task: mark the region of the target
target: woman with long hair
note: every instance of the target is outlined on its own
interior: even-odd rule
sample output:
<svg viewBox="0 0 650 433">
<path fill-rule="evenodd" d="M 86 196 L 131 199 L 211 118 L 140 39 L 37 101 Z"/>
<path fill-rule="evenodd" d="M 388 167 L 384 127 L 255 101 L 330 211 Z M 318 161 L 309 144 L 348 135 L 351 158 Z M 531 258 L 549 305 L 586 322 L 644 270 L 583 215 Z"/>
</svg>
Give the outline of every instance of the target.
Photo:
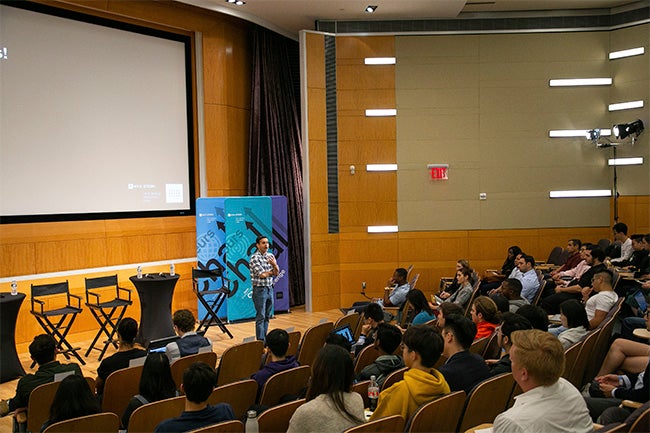
<svg viewBox="0 0 650 433">
<path fill-rule="evenodd" d="M 364 422 L 364 405 L 362 397 L 357 393 L 351 391 L 354 374 L 353 363 L 349 353 L 340 346 L 327 344 L 319 351 L 313 366 L 311 384 L 307 397 L 307 402 L 297 409 L 290 421 L 287 433 L 338 433 Z"/>
<path fill-rule="evenodd" d="M 444 300 L 448 298 L 453 294 L 461 287 L 457 279 L 456 274 L 454 274 L 454 278 L 450 284 L 442 290 L 437 295 L 440 299 Z M 468 260 L 460 259 L 456 262 L 455 273 L 464 268 L 471 269 L 470 265 Z M 443 281 L 441 280 L 441 286 Z"/>
<path fill-rule="evenodd" d="M 560 306 L 560 318 L 562 325 L 566 329 L 557 336 L 565 349 L 568 349 L 569 347 L 585 338 L 589 330 L 589 322 L 584 305 L 575 299 L 571 299 L 563 302 Z"/>
<path fill-rule="evenodd" d="M 476 340 L 485 337 L 490 337 L 500 323 L 499 311 L 495 302 L 487 296 L 479 296 L 473 301 L 470 312 L 472 321 L 477 325 L 477 332 L 474 339 Z"/>
<path fill-rule="evenodd" d="M 413 308 L 410 314 L 409 321 L 411 325 L 423 324 L 436 319 L 434 312 L 428 301 L 422 291 L 414 288 L 410 290 L 407 296 L 407 300 Z"/>
<path fill-rule="evenodd" d="M 122 417 L 122 427 L 127 429 L 131 414 L 139 407 L 145 404 L 177 396 L 178 394 L 171 372 L 169 361 L 166 355 L 161 352 L 152 352 L 147 357 L 144 364 L 139 385 L 139 393 L 131 398 Z"/>
<path fill-rule="evenodd" d="M 473 269 L 463 268 L 457 271 L 456 277 L 460 287 L 451 297 L 447 298 L 444 302 L 452 302 L 465 308 L 473 292 L 473 283 L 474 283 L 472 275 Z"/>
<path fill-rule="evenodd" d="M 41 428 L 41 432 L 50 425 L 58 422 L 84 416 L 96 414 L 101 412 L 99 405 L 93 394 L 85 378 L 81 376 L 73 374 L 64 378 L 61 382 L 54 397 L 50 410 L 49 419 L 45 422 Z"/>
</svg>

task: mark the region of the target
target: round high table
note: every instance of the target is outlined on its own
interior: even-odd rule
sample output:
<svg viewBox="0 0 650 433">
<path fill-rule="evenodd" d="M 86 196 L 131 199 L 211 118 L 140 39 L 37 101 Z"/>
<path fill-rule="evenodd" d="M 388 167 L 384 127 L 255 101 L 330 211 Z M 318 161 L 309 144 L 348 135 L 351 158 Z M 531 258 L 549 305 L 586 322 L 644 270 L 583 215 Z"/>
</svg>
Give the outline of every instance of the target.
<svg viewBox="0 0 650 433">
<path fill-rule="evenodd" d="M 12 295 L 8 292 L 0 292 L 0 383 L 6 382 L 26 374 L 19 360 L 15 344 L 15 328 L 20 307 L 26 295 L 22 293 Z"/>
<path fill-rule="evenodd" d="M 147 274 L 140 278 L 136 276 L 129 277 L 136 289 L 140 300 L 141 315 L 140 324 L 136 341 L 144 347 L 148 347 L 150 341 L 175 335 L 172 322 L 171 305 L 175 286 L 179 278 L 179 274 L 172 276 L 167 273 L 160 274 Z"/>
</svg>

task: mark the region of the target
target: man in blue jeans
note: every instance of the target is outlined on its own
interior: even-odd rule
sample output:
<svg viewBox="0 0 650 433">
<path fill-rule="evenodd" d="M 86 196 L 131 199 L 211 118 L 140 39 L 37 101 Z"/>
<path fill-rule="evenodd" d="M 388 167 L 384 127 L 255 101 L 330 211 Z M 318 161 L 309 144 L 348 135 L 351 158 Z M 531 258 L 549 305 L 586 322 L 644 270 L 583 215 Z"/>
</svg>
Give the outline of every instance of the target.
<svg viewBox="0 0 650 433">
<path fill-rule="evenodd" d="M 257 251 L 252 254 L 249 264 L 250 273 L 252 285 L 252 298 L 256 311 L 256 339 L 264 341 L 268 328 L 269 319 L 271 315 L 273 304 L 273 285 L 274 277 L 279 274 L 279 269 L 274 255 L 268 251 L 269 247 L 269 241 L 267 237 L 259 235 L 256 239 L 256 245 Z"/>
</svg>

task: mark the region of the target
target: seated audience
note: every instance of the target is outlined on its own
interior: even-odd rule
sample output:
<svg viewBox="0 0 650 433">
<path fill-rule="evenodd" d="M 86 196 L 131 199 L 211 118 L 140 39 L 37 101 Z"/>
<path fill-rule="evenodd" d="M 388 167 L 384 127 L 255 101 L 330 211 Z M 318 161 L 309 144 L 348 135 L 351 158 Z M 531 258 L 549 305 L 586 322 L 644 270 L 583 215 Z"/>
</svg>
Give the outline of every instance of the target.
<svg viewBox="0 0 650 433">
<path fill-rule="evenodd" d="M 404 374 L 403 379 L 380 393 L 377 407 L 370 419 L 371 421 L 384 417 L 394 415 L 400 415 L 407 421 L 419 406 L 433 400 L 439 396 L 450 392 L 450 388 L 442 374 L 433 367 L 440 357 L 443 347 L 442 337 L 428 326 L 422 325 L 408 327 L 403 336 L 403 358 L 408 369 Z"/>
<path fill-rule="evenodd" d="M 630 414 L 631 410 L 618 411 L 613 409 L 604 414 L 605 409 L 618 407 L 622 400 L 630 400 L 643 403 L 649 400 L 650 396 L 649 380 L 650 376 L 650 348 L 647 344 L 621 339 L 617 339 L 610 349 L 600 371 L 610 371 L 605 374 L 599 374 L 589 388 L 589 397 L 584 397 L 591 416 L 594 421 L 608 423 L 622 421 Z M 621 369 L 625 374 L 616 374 Z M 604 418 L 598 418 L 603 414 Z"/>
<path fill-rule="evenodd" d="M 586 249 L 584 256 L 586 263 L 591 267 L 581 276 L 579 280 L 574 280 L 566 287 L 556 286 L 554 290 L 555 293 L 542 299 L 541 306 L 547 313 L 551 315 L 559 313 L 559 305 L 563 302 L 569 299 L 582 300 L 582 290 L 591 288 L 592 278 L 598 273 L 607 269 L 603 262 L 605 258 L 604 252 L 595 246 L 591 246 Z"/>
<path fill-rule="evenodd" d="M 472 276 L 473 270 L 464 268 L 457 272 L 456 277 L 458 282 L 460 286 L 458 290 L 452 295 L 446 299 L 438 303 L 454 303 L 464 308 L 465 308 L 468 302 L 472 295 L 473 291 L 473 283 Z"/>
<path fill-rule="evenodd" d="M 384 307 L 399 307 L 401 308 L 406 300 L 406 297 L 411 288 L 407 280 L 408 273 L 406 269 L 402 268 L 399 268 L 394 271 L 393 277 L 388 281 L 388 286 L 384 291 L 384 295 L 382 299 L 375 300 L 380 303 Z"/>
<path fill-rule="evenodd" d="M 208 347 L 212 348 L 212 342 L 208 339 L 193 332 L 196 321 L 192 313 L 186 309 L 176 311 L 173 315 L 172 320 L 175 332 L 180 336 L 179 340 L 167 344 L 165 352 L 170 362 L 170 363 L 181 357 L 199 353 L 199 348 Z"/>
<path fill-rule="evenodd" d="M 550 272 L 549 275 L 552 277 L 561 273 L 562 272 L 570 270 L 576 267 L 583 259 L 580 253 L 582 242 L 578 239 L 569 239 L 565 250 L 569 253 L 569 256 L 564 264 L 560 267 Z"/>
<path fill-rule="evenodd" d="M 217 375 L 214 369 L 204 363 L 197 362 L 189 366 L 184 373 L 181 388 L 185 395 L 185 409 L 180 416 L 163 421 L 155 428 L 154 432 L 166 432 L 175 433 L 191 431 L 205 426 L 235 419 L 231 406 L 227 403 L 220 403 L 214 406 L 208 405 L 207 401 L 217 383 Z"/>
<path fill-rule="evenodd" d="M 508 249 L 506 258 L 499 272 L 491 271 L 486 271 L 481 280 L 479 291 L 480 290 L 482 294 L 486 294 L 490 291 L 498 287 L 503 280 L 509 277 L 516 268 L 516 257 L 522 253 L 521 247 L 516 246 L 510 246 Z"/>
<path fill-rule="evenodd" d="M 0 400 L 0 416 L 4 417 L 8 414 L 18 409 L 27 407 L 30 395 L 33 390 L 40 385 L 54 381 L 55 374 L 73 371 L 75 375 L 83 376 L 79 366 L 77 363 L 63 364 L 56 360 L 57 349 L 55 340 L 49 334 L 42 334 L 35 337 L 29 348 L 30 358 L 38 364 L 38 370 L 34 373 L 27 374 L 18 380 L 15 396 L 8 400 Z"/>
<path fill-rule="evenodd" d="M 374 346 L 379 353 L 379 355 L 373 363 L 364 367 L 360 373 L 354 378 L 358 381 L 362 381 L 367 380 L 374 375 L 380 388 L 387 376 L 394 371 L 404 367 L 404 360 L 398 355 L 394 354 L 401 343 L 402 335 L 400 329 L 393 325 L 382 323 L 377 326 L 377 337 L 374 342 Z"/>
<path fill-rule="evenodd" d="M 565 350 L 586 337 L 589 329 L 589 321 L 584 306 L 576 300 L 572 299 L 564 302 L 560 305 L 560 315 L 561 325 L 565 330 L 557 334 L 558 338 Z"/>
<path fill-rule="evenodd" d="M 470 265 L 468 260 L 462 259 L 457 261 L 454 274 L 454 277 L 450 284 L 445 287 L 441 278 L 441 290 L 437 295 L 440 299 L 445 300 L 458 290 L 460 286 L 457 279 L 456 274 L 461 268 L 471 269 Z"/>
<path fill-rule="evenodd" d="M 493 294 L 495 295 L 490 295 L 490 299 L 495 303 L 499 312 L 502 313 L 509 312 L 510 310 L 510 305 L 507 299 L 503 296 L 499 294 Z"/>
<path fill-rule="evenodd" d="M 256 381 L 258 385 L 258 398 L 260 397 L 262 389 L 269 378 L 274 374 L 300 366 L 294 356 L 286 356 L 289 346 L 289 336 L 286 330 L 280 329 L 273 329 L 267 335 L 265 341 L 265 355 L 271 359 L 261 369 L 252 375 L 252 379 Z"/>
<path fill-rule="evenodd" d="M 118 346 L 118 351 L 114 354 L 103 359 L 97 370 L 96 386 L 96 391 L 98 395 L 102 395 L 105 382 L 109 375 L 115 371 L 129 367 L 130 360 L 144 357 L 148 354 L 144 349 L 135 347 L 135 340 L 138 330 L 138 325 L 136 321 L 130 317 L 126 317 L 119 321 L 117 326 Z"/>
<path fill-rule="evenodd" d="M 418 289 L 413 289 L 407 294 L 407 299 L 413 308 L 408 321 L 412 325 L 424 324 L 432 320 L 436 319 L 434 312 L 422 291 Z"/>
<path fill-rule="evenodd" d="M 511 372 L 511 366 L 510 351 L 512 344 L 511 335 L 513 331 L 532 329 L 532 326 L 526 318 L 518 314 L 507 312 L 502 315 L 502 320 L 501 324 L 497 329 L 497 340 L 499 347 L 502 351 L 502 356 L 497 360 L 486 360 L 491 376 L 495 376 L 499 374 Z"/>
<path fill-rule="evenodd" d="M 552 280 L 549 280 L 545 290 L 547 293 L 547 289 L 557 286 L 566 287 L 574 280 L 579 280 L 582 275 L 591 267 L 585 259 L 585 251 L 592 248 L 593 244 L 589 243 L 585 243 L 580 246 L 579 253 L 581 260 L 576 266 L 570 269 L 558 272 L 552 275 Z M 542 296 L 546 297 L 547 295 L 545 292 Z"/>
<path fill-rule="evenodd" d="M 530 305 L 525 305 L 519 308 L 515 313 L 524 317 L 529 320 L 534 329 L 538 329 L 547 332 L 549 324 L 548 316 L 544 310 L 540 307 L 535 305 L 529 304 Z"/>
<path fill-rule="evenodd" d="M 611 263 L 617 265 L 622 262 L 624 262 L 630 258 L 633 252 L 632 241 L 627 235 L 628 228 L 626 224 L 618 222 L 612 227 L 614 242 L 620 244 L 620 256 L 616 257 L 611 256 Z"/>
<path fill-rule="evenodd" d="M 490 376 L 490 372 L 481 356 L 469 352 L 468 350 L 472 343 L 476 334 L 476 325 L 468 318 L 458 315 L 451 315 L 445 317 L 445 324 L 442 333 L 444 344 L 443 355 L 448 359 L 439 369 L 445 378 L 450 387 L 451 391 L 456 391 L 463 390 L 467 393 L 477 384 Z"/>
<path fill-rule="evenodd" d="M 139 393 L 131 398 L 122 417 L 121 421 L 123 429 L 128 429 L 129 420 L 133 412 L 139 407 L 146 404 L 178 396 L 176 385 L 172 377 L 171 370 L 168 360 L 164 353 L 158 352 L 152 352 L 147 357 L 144 364 L 139 384 Z"/>
<path fill-rule="evenodd" d="M 352 345 L 349 340 L 345 337 L 333 331 L 331 331 L 326 338 L 325 344 L 332 344 L 337 345 L 345 349 L 346 351 L 351 352 L 352 350 Z M 353 354 L 350 355 L 354 358 Z"/>
<path fill-rule="evenodd" d="M 509 306 L 509 311 L 514 313 L 521 307 L 530 304 L 530 302 L 521 296 L 522 284 L 520 280 L 513 278 L 509 278 L 504 280 L 500 287 L 496 290 L 495 295 L 500 295 L 507 299 Z"/>
<path fill-rule="evenodd" d="M 517 269 L 520 271 L 513 277 L 520 281 L 522 285 L 521 296 L 530 303 L 534 302 L 538 290 L 540 286 L 540 282 L 537 274 L 534 268 L 535 260 L 533 256 L 525 254 L 519 256 L 517 264 Z"/>
<path fill-rule="evenodd" d="M 488 297 L 484 296 L 479 296 L 474 301 L 470 310 L 471 319 L 477 327 L 477 332 L 473 340 L 491 336 L 494 331 L 499 325 L 500 319 L 497 307 L 494 301 Z"/>
<path fill-rule="evenodd" d="M 583 398 L 572 384 L 561 377 L 565 365 L 564 350 L 557 338 L 547 332 L 536 330 L 524 330 L 512 332 L 512 346 L 510 351 L 512 372 L 515 380 L 524 393 L 515 397 L 514 406 L 496 417 L 493 426 L 494 433 L 513 432 L 564 432 L 585 433 L 593 431 L 593 425 Z"/>
<path fill-rule="evenodd" d="M 50 414 L 48 419 L 41 428 L 41 432 L 50 425 L 58 422 L 89 415 L 100 413 L 101 409 L 85 378 L 78 375 L 71 375 L 64 378 L 61 382 L 54 397 L 50 410 Z"/>
<path fill-rule="evenodd" d="M 289 426 L 287 433 L 338 433 L 365 422 L 363 398 L 357 393 L 351 391 L 353 381 L 354 369 L 352 360 L 348 352 L 339 346 L 328 344 L 319 350 L 313 366 L 311 383 L 307 396 L 307 402 L 298 408 L 290 419 Z"/>
<path fill-rule="evenodd" d="M 613 278 L 612 273 L 608 270 L 595 274 L 593 278 L 591 287 L 584 288 L 582 292 L 586 313 L 589 320 L 590 329 L 595 329 L 600 325 L 610 311 L 616 304 L 618 300 L 618 296 L 614 291 L 612 286 Z M 592 292 L 596 292 L 594 296 L 589 297 Z"/>
<path fill-rule="evenodd" d="M 438 315 L 437 319 L 435 323 L 435 329 L 437 329 L 440 333 L 444 327 L 445 323 L 445 318 L 451 315 L 464 315 L 464 309 L 460 306 L 456 304 L 452 303 L 441 303 L 437 309 Z"/>
<path fill-rule="evenodd" d="M 352 348 L 356 356 L 364 347 L 365 347 L 373 343 L 376 336 L 377 328 L 379 324 L 384 322 L 384 313 L 381 305 L 374 303 L 370 303 L 365 308 L 363 315 L 364 324 L 362 326 L 360 335 L 357 341 Z"/>
</svg>

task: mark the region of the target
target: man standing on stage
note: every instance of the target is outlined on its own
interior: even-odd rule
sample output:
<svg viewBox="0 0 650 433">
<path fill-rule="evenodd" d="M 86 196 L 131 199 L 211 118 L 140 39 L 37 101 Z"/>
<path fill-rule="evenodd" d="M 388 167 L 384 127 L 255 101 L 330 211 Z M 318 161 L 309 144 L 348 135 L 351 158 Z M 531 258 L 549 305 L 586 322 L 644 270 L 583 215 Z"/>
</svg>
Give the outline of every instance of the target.
<svg viewBox="0 0 650 433">
<path fill-rule="evenodd" d="M 268 251 L 269 247 L 269 241 L 267 237 L 259 235 L 256 239 L 256 245 L 257 251 L 252 254 L 249 264 L 250 273 L 252 285 L 252 298 L 256 311 L 256 316 L 255 320 L 256 328 L 256 338 L 259 340 L 264 340 L 268 329 L 268 325 L 272 310 L 273 304 L 273 277 L 279 275 L 279 269 L 274 255 Z"/>
</svg>

